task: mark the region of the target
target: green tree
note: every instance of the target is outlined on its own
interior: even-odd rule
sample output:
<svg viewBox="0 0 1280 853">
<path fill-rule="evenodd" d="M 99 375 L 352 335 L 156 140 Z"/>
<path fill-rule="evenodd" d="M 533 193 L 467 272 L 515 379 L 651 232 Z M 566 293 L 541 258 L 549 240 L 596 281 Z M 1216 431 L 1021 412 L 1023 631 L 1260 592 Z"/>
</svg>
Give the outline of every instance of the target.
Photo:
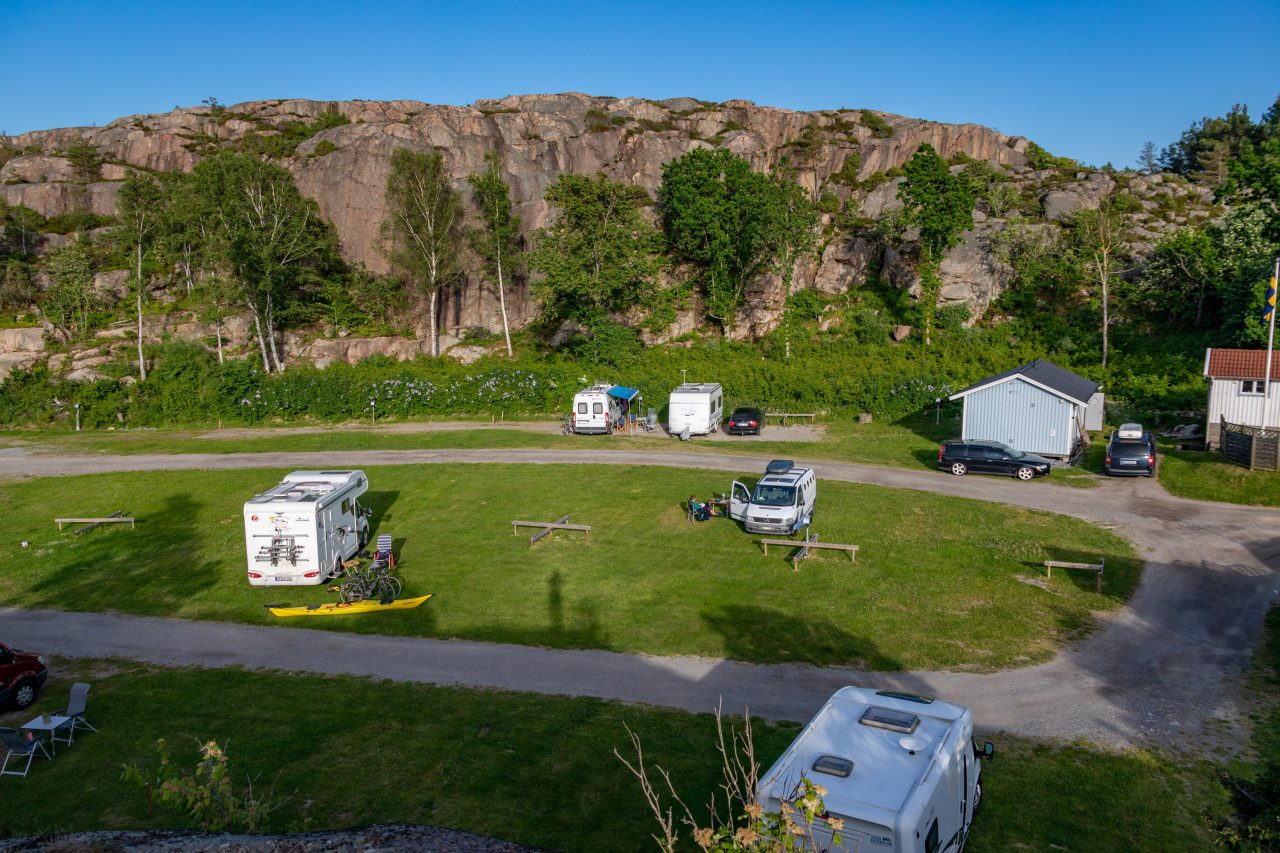
<svg viewBox="0 0 1280 853">
<path fill-rule="evenodd" d="M 119 223 L 114 235 L 116 242 L 130 251 L 135 263 L 132 283 L 136 298 L 137 348 L 139 379 L 146 380 L 147 374 L 144 347 L 143 305 L 146 289 L 146 278 L 144 274 L 144 258 L 154 247 L 165 218 L 169 197 L 160 181 L 151 175 L 131 169 L 126 176 L 117 197 L 117 214 Z"/>
<path fill-rule="evenodd" d="M 279 310 L 318 271 L 333 271 L 339 266 L 336 239 L 331 228 L 320 219 L 315 203 L 298 192 L 291 173 L 281 167 L 244 155 L 226 152 L 202 160 L 192 172 L 198 205 L 194 212 L 207 222 L 210 249 L 219 266 L 236 282 L 254 320 L 265 371 L 281 372 L 285 369 L 276 344 L 276 320 Z"/>
<path fill-rule="evenodd" d="M 1190 320 L 1193 328 L 1200 329 L 1205 319 L 1206 304 L 1217 295 L 1222 276 L 1222 261 L 1216 244 L 1208 232 L 1201 228 L 1189 226 L 1180 229 L 1161 241 L 1148 257 L 1137 282 L 1137 290 L 1154 312 L 1163 314 L 1173 319 Z M 1216 316 L 1216 306 L 1211 304 L 1209 312 Z"/>
<path fill-rule="evenodd" d="M 1154 174 L 1159 171 L 1159 163 L 1154 142 L 1148 141 L 1143 144 L 1139 157 L 1138 164 L 1142 172 L 1149 175 Z"/>
<path fill-rule="evenodd" d="M 82 337 L 88 333 L 91 313 L 97 304 L 93 290 L 93 271 L 91 259 L 81 243 L 75 242 L 56 250 L 48 256 L 45 262 L 45 269 L 52 279 L 52 284 L 43 302 L 42 308 L 46 317 L 62 334 L 67 341 Z"/>
<path fill-rule="evenodd" d="M 386 190 L 387 217 L 382 226 L 388 257 L 394 269 L 407 278 L 428 302 L 432 356 L 439 356 L 438 313 L 438 296 L 440 289 L 456 282 L 462 274 L 460 259 L 463 236 L 463 208 L 459 193 L 453 188 L 441 154 L 436 151 L 415 151 L 400 147 L 393 152 Z"/>
<path fill-rule="evenodd" d="M 558 321 L 571 320 L 589 328 L 604 327 L 609 312 L 625 311 L 653 294 L 660 235 L 641 213 L 651 200 L 642 187 L 609 181 L 602 173 L 594 177 L 565 173 L 547 189 L 544 198 L 562 211 L 556 221 L 536 234 L 529 264 L 544 276 L 533 283 L 534 292 L 543 303 L 546 317 Z"/>
<path fill-rule="evenodd" d="M 1072 226 L 1079 252 L 1087 259 L 1091 278 L 1097 289 L 1101 313 L 1101 331 L 1102 343 L 1101 366 L 1105 368 L 1108 364 L 1110 345 L 1110 328 L 1112 320 L 1112 288 L 1120 272 L 1120 261 L 1127 237 L 1127 220 L 1110 198 L 1094 210 L 1080 210 L 1073 216 Z"/>
<path fill-rule="evenodd" d="M 5 264 L 3 275 L 0 279 L 0 306 L 11 309 L 24 308 L 34 302 L 38 294 L 30 264 L 23 258 L 14 257 L 9 259 Z"/>
<path fill-rule="evenodd" d="M 519 261 L 519 244 L 520 218 L 512 213 L 509 187 L 502 177 L 502 164 L 497 154 L 490 152 L 485 155 L 485 163 L 482 170 L 468 177 L 483 226 L 468 231 L 472 246 L 482 259 L 486 273 L 496 282 L 505 343 L 508 357 L 514 356 L 505 299 L 505 277 L 515 269 Z"/>
<path fill-rule="evenodd" d="M 663 227 L 670 251 L 677 259 L 694 263 L 701 269 L 706 296 L 705 306 L 708 316 L 727 327 L 743 302 L 748 281 L 760 273 L 779 269 L 787 275 L 796 256 L 810 243 L 817 218 L 817 210 L 783 167 L 776 175 L 754 172 L 747 161 L 724 149 L 711 150 L 698 148 L 664 166 L 659 198 Z"/>
<path fill-rule="evenodd" d="M 973 227 L 974 194 L 969 182 L 962 175 L 952 176 L 946 161 L 927 143 L 921 145 L 904 167 L 905 178 L 897 194 L 903 205 L 903 216 L 906 223 L 918 227 L 920 234 L 920 272 L 922 291 L 921 304 L 925 344 L 930 345 L 937 300 L 941 288 L 938 267 L 947 250 L 958 242 L 962 233 Z"/>
<path fill-rule="evenodd" d="M 0 223 L 4 224 L 4 238 L 6 253 L 26 256 L 33 255 L 40 241 L 39 229 L 45 224 L 45 217 L 27 206 L 19 204 L 7 208 Z"/>
<path fill-rule="evenodd" d="M 82 184 L 92 183 L 100 180 L 103 159 L 96 147 L 84 139 L 76 139 L 69 145 L 64 154 L 72 167 L 74 180 Z"/>
</svg>

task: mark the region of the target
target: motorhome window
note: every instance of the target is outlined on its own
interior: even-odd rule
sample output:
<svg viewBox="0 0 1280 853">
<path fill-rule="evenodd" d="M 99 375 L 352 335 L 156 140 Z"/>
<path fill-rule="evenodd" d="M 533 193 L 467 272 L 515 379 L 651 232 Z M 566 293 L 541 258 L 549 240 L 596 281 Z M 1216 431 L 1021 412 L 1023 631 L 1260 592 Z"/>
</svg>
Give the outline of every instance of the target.
<svg viewBox="0 0 1280 853">
<path fill-rule="evenodd" d="M 350 499 L 344 499 L 341 504 L 341 510 L 342 514 L 351 514 L 351 503 Z"/>
<path fill-rule="evenodd" d="M 592 403 L 592 414 L 603 414 L 603 404 L 599 402 Z"/>
<path fill-rule="evenodd" d="M 588 404 L 584 402 L 579 402 L 577 409 L 579 414 L 588 414 Z"/>
<path fill-rule="evenodd" d="M 767 485 L 761 484 L 756 487 L 750 502 L 758 506 L 775 507 L 792 506 L 795 502 L 795 487 L 789 486 Z"/>
<path fill-rule="evenodd" d="M 935 817 L 926 836 L 924 845 L 925 853 L 936 853 L 940 846 L 940 841 L 939 822 Z"/>
<path fill-rule="evenodd" d="M 862 716 L 860 720 L 862 724 L 904 733 L 913 733 L 918 726 L 920 721 L 918 716 L 910 712 L 875 706 L 871 706 Z"/>
</svg>

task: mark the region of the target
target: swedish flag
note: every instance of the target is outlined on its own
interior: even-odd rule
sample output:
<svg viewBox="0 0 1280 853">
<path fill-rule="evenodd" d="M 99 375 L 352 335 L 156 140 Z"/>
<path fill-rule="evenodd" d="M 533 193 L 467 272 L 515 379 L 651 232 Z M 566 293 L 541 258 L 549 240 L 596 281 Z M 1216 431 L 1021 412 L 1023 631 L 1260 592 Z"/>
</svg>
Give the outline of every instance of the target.
<svg viewBox="0 0 1280 853">
<path fill-rule="evenodd" d="M 1273 274 L 1270 280 L 1265 299 L 1263 319 L 1263 323 L 1271 323 L 1274 314 L 1277 302 L 1277 277 Z"/>
</svg>

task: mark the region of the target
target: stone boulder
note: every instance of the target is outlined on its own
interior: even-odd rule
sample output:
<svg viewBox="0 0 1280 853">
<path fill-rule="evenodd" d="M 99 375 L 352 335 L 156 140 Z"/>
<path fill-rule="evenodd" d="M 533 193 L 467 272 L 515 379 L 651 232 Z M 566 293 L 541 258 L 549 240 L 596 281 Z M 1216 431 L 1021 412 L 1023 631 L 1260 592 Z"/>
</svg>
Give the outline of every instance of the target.
<svg viewBox="0 0 1280 853">
<path fill-rule="evenodd" d="M 92 288 L 95 293 L 111 305 L 115 305 L 129 296 L 130 290 L 128 283 L 130 274 L 128 270 L 114 270 L 106 272 L 95 273 Z"/>
<path fill-rule="evenodd" d="M 0 329 L 0 352 L 5 354 L 20 353 L 28 354 L 42 352 L 45 347 L 45 334 L 43 329 L 38 327 Z"/>
<path fill-rule="evenodd" d="M 1041 200 L 1043 214 L 1046 219 L 1053 221 L 1063 221 L 1080 210 L 1097 210 L 1102 202 L 1115 189 L 1115 181 L 1103 173 L 1093 173 L 1080 182 L 1073 184 L 1066 188 L 1048 191 Z"/>
<path fill-rule="evenodd" d="M 39 155 L 13 157 L 0 168 L 0 183 L 12 184 L 21 183 L 43 183 L 53 181 L 69 182 L 74 180 L 74 171 L 69 161 L 62 157 Z"/>
<path fill-rule="evenodd" d="M 430 340 L 386 336 L 369 338 L 322 338 L 314 340 L 300 350 L 299 358 L 310 360 L 318 367 L 324 367 L 336 362 L 355 364 L 373 355 L 381 355 L 401 360 L 410 360 L 420 355 L 430 353 Z"/>
<path fill-rule="evenodd" d="M 939 276 L 942 282 L 938 300 L 938 307 L 960 304 L 968 309 L 970 319 L 966 325 L 972 325 L 1008 287 L 1014 276 L 1013 269 L 997 260 L 993 254 L 990 237 L 976 231 L 966 231 L 960 242 L 949 250 L 939 266 Z"/>
<path fill-rule="evenodd" d="M 813 281 L 813 287 L 820 292 L 830 295 L 841 294 L 864 284 L 873 266 L 882 259 L 883 247 L 874 236 L 850 235 L 833 240 L 824 248 Z"/>
<path fill-rule="evenodd" d="M 445 354 L 449 357 L 463 364 L 471 364 L 490 353 L 486 347 L 473 345 L 455 345 L 448 350 Z"/>
</svg>

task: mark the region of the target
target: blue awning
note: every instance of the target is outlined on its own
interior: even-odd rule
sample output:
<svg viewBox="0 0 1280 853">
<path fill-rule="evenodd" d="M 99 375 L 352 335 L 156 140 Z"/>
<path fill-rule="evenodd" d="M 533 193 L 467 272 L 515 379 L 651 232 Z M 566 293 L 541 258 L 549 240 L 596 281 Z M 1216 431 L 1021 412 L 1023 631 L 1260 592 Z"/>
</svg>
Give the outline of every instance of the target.
<svg viewBox="0 0 1280 853">
<path fill-rule="evenodd" d="M 608 395 L 628 402 L 638 396 L 640 392 L 636 389 L 629 388 L 624 386 L 614 386 L 607 392 Z"/>
</svg>

